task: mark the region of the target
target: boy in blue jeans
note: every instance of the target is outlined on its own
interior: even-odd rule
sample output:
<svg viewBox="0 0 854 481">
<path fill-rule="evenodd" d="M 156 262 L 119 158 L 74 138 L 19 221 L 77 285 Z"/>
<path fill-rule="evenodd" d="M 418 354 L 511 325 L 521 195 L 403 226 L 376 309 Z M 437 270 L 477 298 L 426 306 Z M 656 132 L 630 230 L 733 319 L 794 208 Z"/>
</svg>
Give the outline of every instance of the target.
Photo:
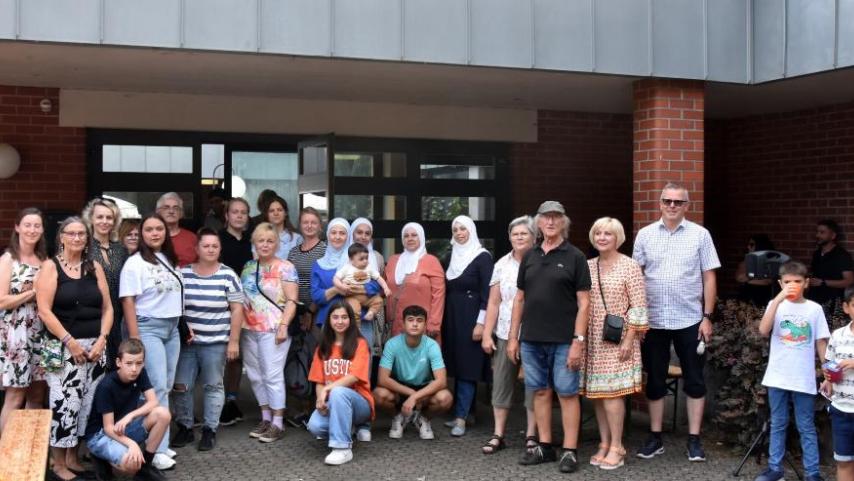
<svg viewBox="0 0 854 481">
<path fill-rule="evenodd" d="M 832 401 L 829 410 L 831 415 L 834 453 L 834 458 L 837 463 L 837 481 L 854 481 L 854 287 L 849 287 L 845 292 L 843 298 L 843 309 L 852 321 L 847 325 L 834 331 L 828 345 L 826 355 L 827 361 L 835 361 L 841 373 L 837 373 L 838 379 L 833 379 L 830 372 L 825 370 L 826 380 L 822 383 L 821 390 Z"/>
<path fill-rule="evenodd" d="M 806 265 L 790 260 L 779 269 L 781 292 L 770 301 L 759 325 L 759 333 L 771 339 L 768 364 L 762 384 L 767 387 L 771 416 L 770 441 L 768 467 L 754 481 L 776 481 L 783 478 L 783 463 L 790 402 L 794 405 L 794 417 L 800 436 L 806 480 L 811 481 L 820 480 L 818 442 L 814 419 L 814 405 L 816 392 L 815 359 L 816 350 L 823 363 L 830 334 L 822 306 L 804 298 L 804 290 L 808 282 Z"/>
<path fill-rule="evenodd" d="M 96 473 L 99 480 L 113 480 L 112 468 L 133 476 L 135 480 L 158 481 L 167 480 L 162 472 L 153 466 L 152 462 L 156 451 L 165 434 L 171 420 L 170 412 L 158 403 L 157 396 L 144 369 L 144 345 L 137 339 L 127 339 L 120 344 L 116 361 L 116 370 L 107 374 L 97 387 L 85 435 L 90 453 L 96 466 Z M 139 402 L 141 395 L 146 399 L 141 406 Z M 144 449 L 139 448 L 144 443 Z"/>
</svg>

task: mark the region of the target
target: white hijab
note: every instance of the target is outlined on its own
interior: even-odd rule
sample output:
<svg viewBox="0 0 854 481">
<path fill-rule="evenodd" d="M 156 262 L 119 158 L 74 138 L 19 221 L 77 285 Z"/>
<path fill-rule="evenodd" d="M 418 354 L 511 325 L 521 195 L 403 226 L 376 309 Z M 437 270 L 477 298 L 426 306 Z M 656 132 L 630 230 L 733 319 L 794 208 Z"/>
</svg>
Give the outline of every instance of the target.
<svg viewBox="0 0 854 481">
<path fill-rule="evenodd" d="M 373 233 L 373 227 L 371 222 L 367 218 L 361 217 L 354 220 L 351 225 L 348 235 L 348 241 L 347 243 L 348 247 L 356 242 L 354 238 L 354 232 L 358 226 L 364 224 L 370 227 L 370 228 Z M 371 242 L 364 246 L 368 249 L 368 268 L 379 273 L 379 268 L 376 256 Z"/>
<path fill-rule="evenodd" d="M 327 246 L 324 256 L 316 261 L 321 268 L 325 270 L 336 270 L 345 264 L 348 260 L 347 252 L 349 247 L 348 239 L 340 249 L 336 249 L 328 242 L 330 230 L 336 226 L 342 226 L 349 233 L 349 223 L 344 219 L 339 217 L 332 220 L 328 224 L 326 232 L 327 236 Z"/>
<path fill-rule="evenodd" d="M 395 284 L 400 285 L 403 283 L 405 276 L 415 271 L 420 260 L 426 253 L 426 240 L 423 227 L 419 224 L 414 222 L 410 222 L 403 226 L 401 233 L 401 241 L 403 242 L 404 233 L 408 229 L 414 229 L 419 237 L 420 243 L 419 248 L 414 251 L 408 251 L 404 246 L 404 250 L 400 255 L 395 270 Z"/>
<path fill-rule="evenodd" d="M 463 226 L 469 231 L 469 240 L 464 244 L 460 244 L 452 237 L 451 241 L 452 251 L 450 263 L 446 275 L 446 279 L 453 280 L 460 276 L 463 272 L 474 259 L 483 252 L 487 252 L 480 243 L 474 221 L 468 216 L 461 215 L 455 218 L 452 223 L 452 228 L 456 223 Z"/>
</svg>

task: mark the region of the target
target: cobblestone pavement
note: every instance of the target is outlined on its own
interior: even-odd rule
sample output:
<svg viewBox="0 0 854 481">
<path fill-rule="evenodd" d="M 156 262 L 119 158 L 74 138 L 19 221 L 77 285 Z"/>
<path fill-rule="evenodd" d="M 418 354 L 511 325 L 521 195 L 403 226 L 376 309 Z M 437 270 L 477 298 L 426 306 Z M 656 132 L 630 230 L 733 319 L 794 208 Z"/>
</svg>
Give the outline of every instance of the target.
<svg viewBox="0 0 854 481">
<path fill-rule="evenodd" d="M 567 475 L 558 472 L 556 463 L 530 467 L 517 465 L 523 446 L 522 413 L 512 415 L 507 449 L 490 456 L 481 455 L 480 447 L 491 435 L 492 419 L 488 405 L 479 405 L 479 419 L 463 438 L 452 438 L 439 419 L 432 422 L 437 439 L 430 441 L 419 440 L 416 428 L 408 425 L 402 440 L 388 438 L 389 417 L 380 415 L 373 427 L 373 442 L 355 444 L 353 462 L 333 468 L 322 463 L 328 449 L 324 442 L 316 440 L 305 430 L 288 427 L 284 440 L 270 444 L 263 444 L 248 437 L 248 431 L 257 423 L 257 418 L 219 429 L 217 446 L 212 452 L 200 453 L 193 445 L 178 449 L 177 468 L 167 473 L 170 480 L 378 480 L 403 480 L 422 481 L 445 480 L 629 480 L 636 481 L 753 479 L 761 469 L 751 457 L 740 478 L 732 478 L 731 473 L 739 460 L 738 454 L 710 440 L 705 441 L 708 461 L 704 463 L 688 463 L 685 453 L 686 432 L 684 425 L 674 434 L 665 434 L 665 454 L 650 460 L 641 460 L 632 455 L 645 436 L 645 416 L 634 412 L 626 444 L 629 455 L 626 460 L 626 466 L 615 471 L 603 471 L 586 463 L 598 444 L 594 420 L 584 426 L 580 454 L 581 468 L 578 473 Z M 825 467 L 825 479 L 832 479 L 829 467 Z M 788 471 L 786 479 L 795 480 L 794 472 Z M 244 413 L 250 414 L 250 404 L 245 404 Z"/>
</svg>

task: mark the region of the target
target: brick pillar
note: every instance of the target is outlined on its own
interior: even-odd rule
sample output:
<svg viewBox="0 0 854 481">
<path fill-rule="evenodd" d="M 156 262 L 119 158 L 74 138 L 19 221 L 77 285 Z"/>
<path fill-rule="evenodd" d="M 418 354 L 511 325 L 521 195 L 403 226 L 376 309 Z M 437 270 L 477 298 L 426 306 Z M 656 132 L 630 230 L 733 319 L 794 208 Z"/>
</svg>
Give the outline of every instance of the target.
<svg viewBox="0 0 854 481">
<path fill-rule="evenodd" d="M 694 222 L 703 223 L 704 195 L 704 82 L 696 81 L 665 79 L 645 79 L 634 82 L 633 95 L 634 109 L 633 126 L 633 230 L 635 234 L 644 226 L 660 218 L 659 200 L 662 187 L 669 181 L 679 182 L 689 189 L 691 203 L 688 217 Z"/>
</svg>

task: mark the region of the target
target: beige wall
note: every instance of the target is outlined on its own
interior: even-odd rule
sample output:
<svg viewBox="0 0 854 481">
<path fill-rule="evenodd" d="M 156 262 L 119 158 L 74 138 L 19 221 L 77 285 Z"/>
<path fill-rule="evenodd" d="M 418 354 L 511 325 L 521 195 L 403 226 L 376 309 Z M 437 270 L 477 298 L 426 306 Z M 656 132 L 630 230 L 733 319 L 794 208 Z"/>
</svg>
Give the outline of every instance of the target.
<svg viewBox="0 0 854 481">
<path fill-rule="evenodd" d="M 60 125 L 74 127 L 173 130 L 297 134 L 319 134 L 333 132 L 338 135 L 378 137 L 446 139 L 515 142 L 537 142 L 537 114 L 535 110 L 498 109 L 296 99 L 103 91 L 63 89 L 60 95 Z"/>
</svg>

